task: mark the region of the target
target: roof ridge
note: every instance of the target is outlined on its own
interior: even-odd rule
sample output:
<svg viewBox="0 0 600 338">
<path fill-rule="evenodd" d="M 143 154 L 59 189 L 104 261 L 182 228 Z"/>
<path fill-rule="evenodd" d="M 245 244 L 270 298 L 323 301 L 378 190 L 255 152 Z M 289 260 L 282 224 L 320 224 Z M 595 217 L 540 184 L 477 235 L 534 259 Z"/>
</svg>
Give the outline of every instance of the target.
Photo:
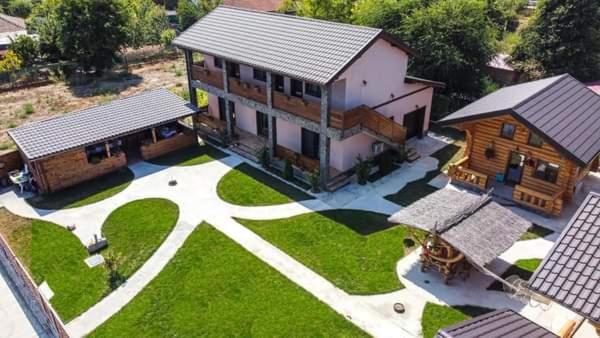
<svg viewBox="0 0 600 338">
<path fill-rule="evenodd" d="M 567 73 L 564 74 L 556 76 L 556 80 L 541 88 L 533 94 L 524 99 L 516 104 L 512 107 L 513 110 L 518 108 L 537 97 L 546 90 L 554 86 L 558 83 L 567 78 L 571 76 Z M 551 77 L 547 78 L 538 80 L 539 81 L 547 80 L 553 78 Z"/>
<path fill-rule="evenodd" d="M 241 11 L 252 12 L 265 15 L 272 16 L 276 16 L 289 18 L 289 19 L 306 21 L 317 22 L 334 25 L 350 27 L 368 30 L 375 32 L 382 32 L 383 29 L 366 26 L 356 25 L 352 24 L 313 18 L 293 15 L 283 13 L 275 12 L 267 12 L 253 9 L 245 8 L 238 7 L 229 5 L 219 5 L 214 9 L 220 8 L 224 8 Z M 212 11 L 207 14 L 208 16 Z"/>
</svg>

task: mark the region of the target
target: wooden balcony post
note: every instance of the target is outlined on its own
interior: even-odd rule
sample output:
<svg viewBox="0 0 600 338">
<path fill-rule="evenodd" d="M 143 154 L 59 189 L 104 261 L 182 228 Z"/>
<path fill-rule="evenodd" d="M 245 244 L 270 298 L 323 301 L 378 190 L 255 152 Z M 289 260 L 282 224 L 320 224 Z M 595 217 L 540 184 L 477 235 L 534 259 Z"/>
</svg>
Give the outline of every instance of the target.
<svg viewBox="0 0 600 338">
<path fill-rule="evenodd" d="M 152 137 L 153 143 L 157 143 L 157 141 L 156 128 L 153 128 L 151 129 L 152 133 Z"/>
<path fill-rule="evenodd" d="M 111 157 L 111 153 L 109 143 L 107 142 L 105 142 L 105 148 L 107 156 L 107 157 Z"/>
<path fill-rule="evenodd" d="M 276 154 L 276 147 L 277 143 L 276 136 L 276 118 L 269 115 L 268 120 L 268 140 L 269 156 L 272 160 Z M 272 73 L 267 71 L 266 76 L 266 86 L 267 106 L 270 111 L 273 107 L 273 101 L 272 78 Z"/>
<path fill-rule="evenodd" d="M 330 160 L 330 140 L 327 136 L 327 132 L 329 125 L 331 110 L 331 98 L 330 85 L 323 85 L 321 88 L 320 122 L 319 147 L 319 157 L 320 163 L 319 167 L 320 171 L 320 182 L 322 187 L 324 187 L 328 181 Z"/>
<path fill-rule="evenodd" d="M 188 50 L 184 50 L 184 53 L 186 66 L 188 85 L 188 89 L 190 96 L 190 102 L 194 107 L 198 107 L 197 94 L 195 88 L 192 83 L 193 78 L 192 76 L 193 72 L 192 68 L 193 64 L 193 58 L 192 51 Z"/>
<path fill-rule="evenodd" d="M 227 134 L 231 140 L 233 138 L 234 132 L 233 119 L 232 112 L 230 108 L 229 100 L 225 98 L 225 109 L 227 128 Z M 229 94 L 229 85 L 227 61 L 223 60 L 222 64 L 223 84 L 223 89 L 226 94 Z"/>
</svg>

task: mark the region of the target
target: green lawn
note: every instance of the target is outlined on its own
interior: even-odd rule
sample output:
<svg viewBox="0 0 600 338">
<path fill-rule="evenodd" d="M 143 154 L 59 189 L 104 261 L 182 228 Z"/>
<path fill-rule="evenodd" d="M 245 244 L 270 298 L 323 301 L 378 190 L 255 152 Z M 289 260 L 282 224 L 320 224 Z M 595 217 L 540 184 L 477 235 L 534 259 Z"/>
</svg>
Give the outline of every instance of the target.
<svg viewBox="0 0 600 338">
<path fill-rule="evenodd" d="M 220 150 L 208 144 L 202 145 L 194 145 L 172 152 L 166 154 L 150 160 L 148 161 L 151 163 L 164 166 L 190 166 L 202 164 L 227 157 L 228 155 Z"/>
<path fill-rule="evenodd" d="M 285 219 L 255 221 L 257 220 L 237 220 L 265 239 L 275 245 L 347 292 L 354 294 L 376 294 L 388 292 L 403 288 L 396 274 L 395 268 L 398 260 L 404 256 L 404 241 L 409 232 L 402 226 L 394 226 L 387 222 L 387 216 L 375 213 L 352 210 L 333 210 L 321 212 L 305 214 Z"/>
<path fill-rule="evenodd" d="M 517 260 L 514 265 L 512 265 L 502 274 L 501 278 L 506 278 L 512 275 L 518 275 L 521 279 L 525 280 L 529 280 L 533 273 L 541 263 L 542 259 L 523 259 L 521 260 Z M 503 284 L 497 281 L 495 281 L 486 289 L 490 290 L 503 291 Z"/>
<path fill-rule="evenodd" d="M 132 275 L 154 252 L 166 238 L 176 224 L 179 214 L 179 210 L 176 204 L 168 200 L 162 199 L 144 199 L 128 203 L 120 207 L 111 213 L 103 225 L 102 232 L 109 242 L 109 247 L 101 253 L 106 257 L 116 254 L 123 259 L 118 270 L 120 274 L 126 278 Z"/>
<path fill-rule="evenodd" d="M 520 240 L 530 240 L 532 239 L 543 238 L 555 232 L 551 230 L 535 224 L 533 224 L 533 225 L 526 233 L 521 236 Z"/>
<path fill-rule="evenodd" d="M 438 190 L 438 189 L 428 184 L 429 182 L 443 171 L 447 169 L 448 165 L 462 158 L 465 149 L 456 144 L 450 144 L 430 155 L 439 160 L 438 169 L 427 172 L 424 178 L 409 183 L 402 189 L 396 193 L 385 196 L 386 199 L 392 202 L 403 206 L 407 206 L 424 197 Z"/>
<path fill-rule="evenodd" d="M 53 193 L 38 196 L 27 199 L 29 204 L 36 208 L 52 210 L 78 207 L 94 203 L 110 197 L 124 190 L 134 180 L 134 174 L 127 168 L 122 168 L 114 172 L 108 174 Z"/>
<path fill-rule="evenodd" d="M 83 260 L 89 256 L 86 249 L 76 236 L 58 225 L 44 221 L 21 218 L 10 213 L 4 209 L 0 209 L 0 232 L 6 237 L 14 251 L 29 271 L 37 284 L 46 281 L 54 293 L 51 303 L 63 320 L 67 322 L 91 307 L 110 292 L 109 274 L 103 265 L 90 269 Z M 117 270 L 125 277 L 128 277 L 140 267 L 151 254 L 155 251 L 170 232 L 177 219 L 179 209 L 171 202 L 159 199 L 150 199 L 131 202 L 113 212 L 104 225 L 103 230 L 110 247 L 101 253 L 106 257 L 109 252 L 120 253 L 121 261 Z"/>
<path fill-rule="evenodd" d="M 361 337 L 366 335 L 361 331 L 325 305 L 209 225 L 201 224 L 190 236 L 175 256 L 153 281 L 125 307 L 96 330 L 89 337 L 287 337 Z"/>
<path fill-rule="evenodd" d="M 456 306 L 450 307 L 431 303 L 427 303 L 423 311 L 422 322 L 423 338 L 432 338 L 436 336 L 437 331 L 448 326 L 461 322 L 470 318 L 494 311 L 493 309 L 473 306 Z"/>
<path fill-rule="evenodd" d="M 312 196 L 248 164 L 243 163 L 226 174 L 218 183 L 217 190 L 219 197 L 225 201 L 233 204 L 245 206 L 259 206 L 283 204 L 298 201 L 312 199 Z"/>
</svg>

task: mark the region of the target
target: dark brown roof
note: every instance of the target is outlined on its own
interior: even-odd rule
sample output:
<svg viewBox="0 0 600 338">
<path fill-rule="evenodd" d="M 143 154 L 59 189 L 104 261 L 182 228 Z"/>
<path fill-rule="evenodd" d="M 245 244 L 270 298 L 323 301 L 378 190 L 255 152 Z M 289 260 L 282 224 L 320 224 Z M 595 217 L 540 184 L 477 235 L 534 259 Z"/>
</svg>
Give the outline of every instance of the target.
<svg viewBox="0 0 600 338">
<path fill-rule="evenodd" d="M 391 216 L 388 221 L 398 224 L 404 224 L 430 232 L 436 229 L 441 238 L 464 254 L 469 261 L 478 266 L 484 266 L 492 261 L 509 248 L 531 227 L 531 223 L 506 208 L 490 200 L 489 196 L 478 196 L 470 193 L 445 189 L 441 189 L 421 199 Z"/>
<path fill-rule="evenodd" d="M 538 338 L 556 338 L 558 336 L 547 330 L 510 309 L 500 309 L 462 322 L 439 330 L 436 338 Z"/>
<path fill-rule="evenodd" d="M 223 0 L 223 5 L 243 8 L 261 11 L 265 11 L 269 12 L 276 11 L 282 6 L 284 0 Z"/>
<path fill-rule="evenodd" d="M 562 233 L 560 237 L 531 278 L 528 286 L 533 290 L 541 294 L 595 322 L 600 322 L 600 193 L 591 192 Z"/>
<path fill-rule="evenodd" d="M 21 18 L 9 16 L 4 14 L 0 14 L 0 33 L 9 33 L 26 30 L 25 20 Z"/>
<path fill-rule="evenodd" d="M 568 74 L 503 88 L 472 103 L 438 122 L 442 125 L 450 125 L 475 120 L 509 114 L 540 135 L 564 155 L 582 166 L 586 165 L 600 154 L 600 96 L 595 93 L 580 82 Z"/>
</svg>

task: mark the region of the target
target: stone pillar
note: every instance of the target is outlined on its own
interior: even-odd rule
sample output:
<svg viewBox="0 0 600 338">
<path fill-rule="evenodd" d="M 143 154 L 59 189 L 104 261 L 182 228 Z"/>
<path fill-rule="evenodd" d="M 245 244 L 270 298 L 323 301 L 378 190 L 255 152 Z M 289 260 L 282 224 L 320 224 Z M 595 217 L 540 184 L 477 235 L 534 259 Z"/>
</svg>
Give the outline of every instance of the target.
<svg viewBox="0 0 600 338">
<path fill-rule="evenodd" d="M 193 58 L 192 51 L 188 50 L 184 50 L 184 53 L 186 66 L 188 85 L 188 89 L 190 96 L 190 102 L 194 107 L 198 107 L 197 95 L 196 90 L 193 86 L 192 81 L 193 80 L 192 73 Z"/>
<path fill-rule="evenodd" d="M 231 140 L 234 135 L 234 129 L 232 112 L 230 108 L 229 100 L 225 97 L 225 109 L 227 129 L 227 134 Z M 223 80 L 223 89 L 226 94 L 230 93 L 229 92 L 229 87 L 228 76 L 227 61 L 223 60 L 222 64 Z"/>
<path fill-rule="evenodd" d="M 324 188 L 329 179 L 330 145 L 330 140 L 327 136 L 327 130 L 329 126 L 331 107 L 331 98 L 330 85 L 323 85 L 321 88 L 320 122 L 319 145 L 319 156 L 320 164 L 319 168 L 320 172 L 320 185 Z"/>
<path fill-rule="evenodd" d="M 270 159 L 274 158 L 276 154 L 277 137 L 276 136 L 276 117 L 269 115 L 268 122 L 268 141 L 269 155 Z M 266 85 L 267 105 L 270 111 L 273 107 L 273 98 L 272 73 L 267 71 L 266 76 Z"/>
</svg>

